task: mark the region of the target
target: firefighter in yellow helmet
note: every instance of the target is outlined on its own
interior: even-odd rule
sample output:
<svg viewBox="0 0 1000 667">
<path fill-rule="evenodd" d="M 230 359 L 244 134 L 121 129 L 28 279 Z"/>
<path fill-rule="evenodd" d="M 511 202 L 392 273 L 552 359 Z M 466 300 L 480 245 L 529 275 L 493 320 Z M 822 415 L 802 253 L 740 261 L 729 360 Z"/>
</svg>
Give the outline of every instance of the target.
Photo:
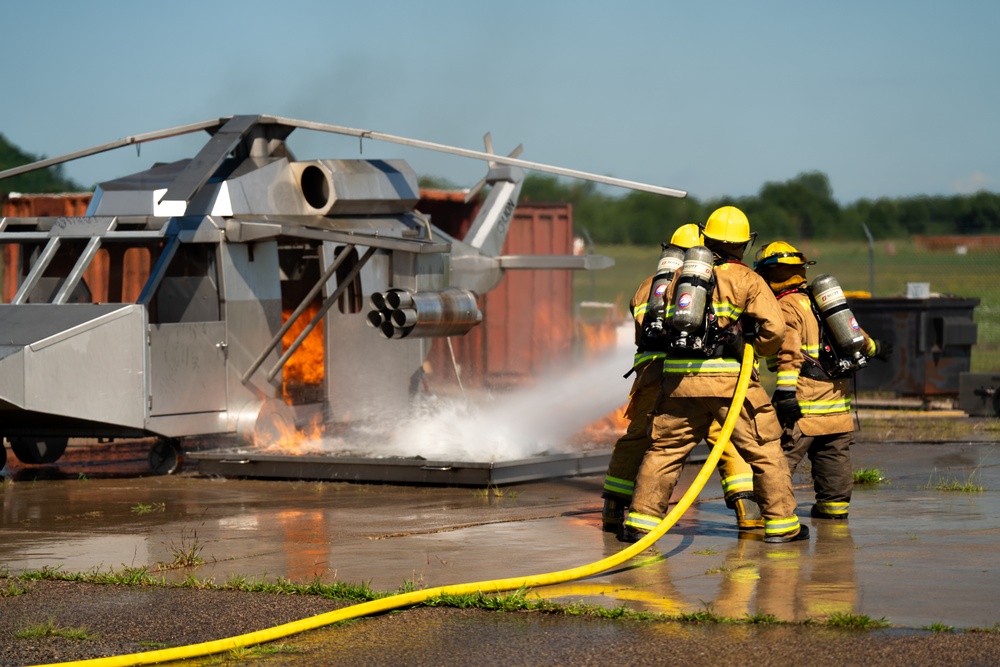
<svg viewBox="0 0 1000 667">
<path fill-rule="evenodd" d="M 847 519 L 853 484 L 850 448 L 853 443 L 853 421 L 850 414 L 850 377 L 853 373 L 851 359 L 835 360 L 836 344 L 824 324 L 806 280 L 806 267 L 815 264 L 786 241 L 768 243 L 758 252 L 754 266 L 756 272 L 765 279 L 778 300 L 786 326 L 786 335 L 776 355 L 768 358 L 768 367 L 777 374 L 777 384 L 772 400 L 784 430 L 781 442 L 791 471 L 807 456 L 812 466 L 815 500 L 811 513 L 814 518 Z M 887 360 L 892 348 L 868 336 L 850 315 L 850 328 L 857 341 L 860 355 Z M 831 276 L 823 276 L 822 285 L 831 280 L 836 292 L 842 293 Z"/>
<path fill-rule="evenodd" d="M 669 500 L 687 455 L 709 433 L 712 423 L 724 421 L 735 392 L 744 342 L 751 343 L 759 356 L 770 356 L 779 349 L 785 326 L 778 303 L 765 282 L 741 261 L 752 238 L 747 217 L 737 207 L 723 206 L 711 214 L 703 230 L 706 248 L 692 248 L 688 254 L 707 255 L 712 264 L 707 284 L 706 313 L 684 312 L 686 300 L 674 302 L 667 330 L 676 331 L 683 318 L 694 315 L 705 325 L 686 336 L 673 335 L 675 342 L 664 361 L 663 378 L 652 416 L 651 444 L 638 471 L 635 490 L 622 535 L 624 541 L 636 541 L 655 527 L 667 512 Z M 752 379 L 732 436 L 732 444 L 752 468 L 755 497 L 764 519 L 764 542 L 774 543 L 808 539 L 808 527 L 799 524 L 789 470 L 780 446 L 781 429 L 769 398 L 757 379 Z M 673 296 L 680 277 L 675 276 L 667 293 Z"/>
<path fill-rule="evenodd" d="M 664 289 L 675 271 L 679 268 L 683 251 L 704 242 L 700 227 L 694 223 L 683 225 L 676 230 L 664 250 L 657 273 L 642 282 L 630 302 L 630 307 L 635 323 L 635 339 L 637 347 L 632 372 L 636 374 L 624 415 L 629 421 L 626 431 L 614 445 L 604 483 L 603 497 L 602 528 L 607 532 L 619 532 L 634 491 L 636 475 L 643 457 L 651 442 L 649 435 L 649 415 L 660 389 L 665 352 L 650 344 L 644 330 L 654 315 L 650 307 L 653 287 Z M 752 470 L 730 443 L 724 448 L 718 468 L 726 506 L 735 511 L 738 529 L 745 530 L 763 527 L 763 520 L 753 494 Z M 715 422 L 707 437 L 708 445 L 713 447 L 722 424 Z M 669 253 L 671 246 L 679 252 Z"/>
</svg>

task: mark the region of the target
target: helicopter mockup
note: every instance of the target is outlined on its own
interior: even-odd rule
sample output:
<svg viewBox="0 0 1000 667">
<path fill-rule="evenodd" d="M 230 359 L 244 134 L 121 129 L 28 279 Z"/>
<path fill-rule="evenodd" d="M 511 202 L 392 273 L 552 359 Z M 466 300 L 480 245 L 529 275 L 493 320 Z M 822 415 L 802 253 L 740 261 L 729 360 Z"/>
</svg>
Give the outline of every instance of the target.
<svg viewBox="0 0 1000 667">
<path fill-rule="evenodd" d="M 1 179 L 129 145 L 203 131 L 210 137 L 196 156 L 99 184 L 84 217 L 0 217 L 0 242 L 16 260 L 17 288 L 10 303 L 0 304 L 0 432 L 20 461 L 51 464 L 63 454 L 69 438 L 158 438 L 150 458 L 154 470 L 171 473 L 177 466 L 181 438 L 228 435 L 249 442 L 274 436 L 320 415 L 325 422 L 355 422 L 407 406 L 411 382 L 427 355 L 431 337 L 463 335 L 483 319 L 476 298 L 497 286 L 507 269 L 597 269 L 611 264 L 601 256 L 505 256 L 501 253 L 526 168 L 682 198 L 685 192 L 519 160 L 517 150 L 509 156 L 473 151 L 369 131 L 263 115 L 237 115 L 145 134 L 0 172 Z M 465 238 L 451 238 L 415 208 L 420 196 L 415 172 L 402 160 L 354 159 L 295 160 L 284 140 L 298 128 L 389 142 L 488 161 L 488 175 L 472 190 L 491 187 Z M 289 361 L 305 342 L 320 337 L 322 377 L 296 385 L 289 377 Z M 381 378 L 376 388 L 351 380 L 364 375 Z"/>
</svg>

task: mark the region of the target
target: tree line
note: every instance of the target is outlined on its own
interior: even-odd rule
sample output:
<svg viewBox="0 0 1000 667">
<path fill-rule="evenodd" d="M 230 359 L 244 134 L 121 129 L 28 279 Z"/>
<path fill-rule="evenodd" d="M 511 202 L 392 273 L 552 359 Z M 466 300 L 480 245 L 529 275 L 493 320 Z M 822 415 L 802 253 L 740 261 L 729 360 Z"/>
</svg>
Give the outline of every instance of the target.
<svg viewBox="0 0 1000 667">
<path fill-rule="evenodd" d="M 597 243 L 644 245 L 657 244 L 664 240 L 665 232 L 686 223 L 705 221 L 711 212 L 720 206 L 733 205 L 743 210 L 750 220 L 752 229 L 763 238 L 865 240 L 865 226 L 875 239 L 904 238 L 913 235 L 965 235 L 1000 234 L 1000 194 L 983 191 L 970 195 L 898 198 L 862 199 L 843 207 L 834 200 L 828 177 L 820 171 L 801 173 L 786 182 L 766 182 L 756 196 L 700 200 L 692 196 L 681 199 L 634 191 L 622 196 L 612 196 L 601 193 L 593 182 L 566 182 L 553 176 L 528 174 L 522 192 L 521 201 L 563 201 L 572 203 L 576 228 Z"/>
<path fill-rule="evenodd" d="M 914 235 L 963 235 L 1000 234 L 1000 194 L 983 191 L 970 195 L 898 198 L 861 199 L 843 207 L 834 200 L 828 177 L 820 171 L 804 172 L 786 182 L 765 182 L 756 196 L 701 200 L 692 196 L 681 199 L 634 191 L 621 196 L 605 194 L 592 182 L 562 179 L 544 174 L 528 173 L 523 187 L 521 201 L 573 203 L 575 228 L 596 243 L 643 245 L 659 244 L 675 228 L 685 223 L 705 221 L 712 210 L 726 204 L 738 206 L 748 215 L 753 230 L 765 238 L 786 238 L 796 240 L 829 239 L 865 239 L 865 226 L 876 239 L 908 237 Z M 0 191 L 35 193 L 78 192 L 91 190 L 63 176 L 62 165 L 21 175 L 0 182 Z M 24 152 L 0 135 L 0 171 L 36 161 L 42 158 Z M 443 179 L 426 177 L 419 179 L 422 187 L 455 187 Z"/>
<path fill-rule="evenodd" d="M 90 190 L 64 176 L 61 164 L 47 169 L 30 172 L 0 181 L 0 192 L 47 193 L 74 192 L 84 192 Z M 24 152 L 0 134 L 0 171 L 13 168 L 44 159 Z"/>
</svg>

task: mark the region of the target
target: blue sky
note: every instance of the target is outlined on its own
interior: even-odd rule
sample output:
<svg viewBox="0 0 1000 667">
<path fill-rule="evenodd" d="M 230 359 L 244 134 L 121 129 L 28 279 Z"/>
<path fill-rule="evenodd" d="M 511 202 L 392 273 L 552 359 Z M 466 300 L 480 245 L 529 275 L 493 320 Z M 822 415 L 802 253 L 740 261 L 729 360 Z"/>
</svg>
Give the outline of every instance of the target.
<svg viewBox="0 0 1000 667">
<path fill-rule="evenodd" d="M 682 189 L 699 198 L 755 194 L 766 181 L 784 181 L 804 171 L 820 170 L 829 176 L 836 198 L 843 203 L 866 198 L 1000 191 L 1000 3 L 982 1 L 698 2 L 505 1 L 345 2 L 315 0 L 191 2 L 0 0 L 3 99 L 0 103 L 0 133 L 27 152 L 50 157 L 132 135 L 233 114 L 270 114 L 366 129 L 480 150 L 488 130 L 499 153 L 524 143 L 523 159 Z M 66 164 L 66 175 L 86 185 L 194 154 L 206 135 L 128 148 Z M 473 185 L 486 169 L 472 160 L 366 141 L 365 157 L 405 157 L 419 173 L 443 176 L 460 185 Z M 358 156 L 358 141 L 297 130 L 289 143 L 300 159 Z"/>
</svg>

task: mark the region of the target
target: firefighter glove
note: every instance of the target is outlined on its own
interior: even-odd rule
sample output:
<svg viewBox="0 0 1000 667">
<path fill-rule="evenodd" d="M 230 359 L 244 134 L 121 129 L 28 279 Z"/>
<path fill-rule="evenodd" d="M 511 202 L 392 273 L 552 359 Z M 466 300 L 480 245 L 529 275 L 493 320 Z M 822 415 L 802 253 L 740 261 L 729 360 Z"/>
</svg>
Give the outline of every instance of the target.
<svg viewBox="0 0 1000 667">
<path fill-rule="evenodd" d="M 892 354 L 893 350 L 893 346 L 891 342 L 886 341 L 874 340 L 875 348 L 872 357 L 883 361 L 888 361 Z"/>
<path fill-rule="evenodd" d="M 796 393 L 794 389 L 777 389 L 772 398 L 772 402 L 775 408 L 780 425 L 785 428 L 791 428 L 802 416 L 802 412 L 796 397 Z"/>
</svg>

